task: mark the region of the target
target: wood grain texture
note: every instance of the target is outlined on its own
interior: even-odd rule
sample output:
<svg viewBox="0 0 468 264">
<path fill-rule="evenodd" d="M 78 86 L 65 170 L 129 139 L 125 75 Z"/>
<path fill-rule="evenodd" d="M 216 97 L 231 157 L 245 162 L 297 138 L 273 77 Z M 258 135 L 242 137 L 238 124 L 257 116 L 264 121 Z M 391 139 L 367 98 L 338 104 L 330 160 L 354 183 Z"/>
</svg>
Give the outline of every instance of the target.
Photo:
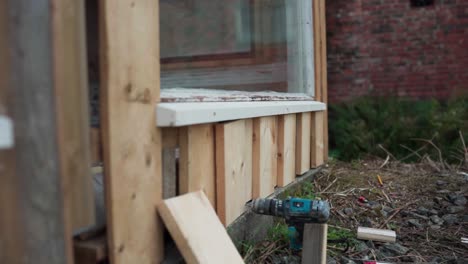
<svg viewBox="0 0 468 264">
<path fill-rule="evenodd" d="M 157 129 L 154 111 L 155 105 L 159 100 L 159 50 L 158 1 L 146 0 L 137 1 L 119 0 L 106 0 L 98 2 L 101 22 L 100 48 L 101 60 L 101 112 L 105 177 L 108 240 L 111 263 L 160 263 L 163 257 L 162 227 L 156 212 L 156 205 L 162 200 L 161 131 Z"/>
<path fill-rule="evenodd" d="M 89 168 L 88 135 L 84 129 L 88 126 L 86 108 L 86 78 L 83 66 L 85 62 L 83 55 L 83 2 L 78 1 L 30 0 L 2 1 L 0 7 L 0 113 L 13 119 L 15 136 L 14 148 L 0 151 L 0 208 L 2 215 L 0 219 L 0 263 L 72 263 L 72 228 L 86 225 L 93 221 L 92 191 L 89 187 L 90 179 Z"/>
<path fill-rule="evenodd" d="M 277 116 L 270 116 L 253 119 L 253 152 L 252 161 L 253 171 L 252 194 L 252 198 L 257 198 L 261 197 L 264 198 L 274 192 L 274 189 L 277 184 Z"/>
<path fill-rule="evenodd" d="M 315 73 L 316 83 L 315 81 L 316 100 L 327 104 L 328 100 L 328 96 L 327 59 L 327 51 L 326 28 L 326 19 L 325 0 L 318 0 L 313 2 L 314 26 L 314 35 Z M 322 127 L 324 138 L 324 161 L 328 160 L 329 147 L 328 144 L 328 113 L 326 109 Z"/>
<path fill-rule="evenodd" d="M 327 240 L 327 236 L 328 224 L 305 224 L 304 231 L 303 245 L 302 254 L 302 264 L 326 264 Z"/>
<path fill-rule="evenodd" d="M 74 241 L 74 257 L 75 263 L 80 264 L 96 264 L 102 262 L 108 258 L 107 245 L 106 236 L 98 236 L 100 237 L 91 238 L 85 241 Z"/>
<path fill-rule="evenodd" d="M 207 124 L 203 125 L 197 125 L 180 128 L 179 140 L 180 144 L 179 177 L 179 190 L 180 194 L 202 190 L 204 191 L 213 206 L 216 207 L 216 186 L 215 177 L 216 173 L 215 162 L 215 133 L 213 124 Z"/>
<path fill-rule="evenodd" d="M 236 248 L 227 233 L 224 227 L 218 218 L 210 202 L 202 190 L 197 192 L 189 193 L 178 197 L 166 200 L 158 206 L 159 212 L 178 248 L 188 264 L 244 263 Z"/>
<path fill-rule="evenodd" d="M 287 115 L 278 116 L 278 155 L 277 184 L 279 187 L 283 187 L 294 181 L 296 175 L 295 171 L 296 147 L 296 114 L 291 114 Z"/>
<path fill-rule="evenodd" d="M 312 112 L 311 127 L 311 167 L 316 168 L 324 164 L 324 132 L 323 128 L 325 111 L 320 111 L 318 112 Z"/>
<path fill-rule="evenodd" d="M 321 57 L 322 61 L 321 67 L 322 67 L 321 73 L 322 75 L 321 79 L 322 83 L 322 97 L 321 101 L 328 105 L 328 85 L 327 50 L 327 42 L 326 23 L 327 25 L 326 18 L 326 0 L 321 0 L 321 7 L 320 11 L 321 17 L 321 36 L 322 48 L 321 52 L 323 57 Z M 328 161 L 329 151 L 328 124 L 328 110 L 325 111 L 325 116 L 323 120 L 324 140 L 324 161 Z"/>
<path fill-rule="evenodd" d="M 217 213 L 222 223 L 227 226 L 244 212 L 245 203 L 252 198 L 252 142 L 253 126 L 251 118 L 232 122 L 217 124 L 216 127 L 216 175 L 217 197 Z"/>
<path fill-rule="evenodd" d="M 168 147 L 163 149 L 162 157 L 163 181 L 163 199 L 166 199 L 174 197 L 177 195 L 177 160 L 176 155 L 177 149 Z"/>
<path fill-rule="evenodd" d="M 377 229 L 371 228 L 362 227 L 358 227 L 357 234 L 357 238 L 359 239 L 376 241 L 383 242 L 395 243 L 396 241 L 396 232 L 392 230 Z"/>
<path fill-rule="evenodd" d="M 54 11 L 52 15 L 54 78 L 54 84 L 56 96 L 57 113 L 58 143 L 61 162 L 61 174 L 65 176 L 63 183 L 65 198 L 70 195 L 70 218 L 74 231 L 91 226 L 95 224 L 95 217 L 94 194 L 90 169 L 90 151 L 88 143 L 90 139 L 89 135 L 88 87 L 86 51 L 85 42 L 85 22 L 84 1 L 79 2 L 72 0 L 53 0 Z"/>
<path fill-rule="evenodd" d="M 295 161 L 296 173 L 297 175 L 301 175 L 310 170 L 310 153 L 311 143 L 310 145 L 311 137 L 311 111 L 306 113 L 301 113 L 296 115 L 296 163 Z"/>
</svg>

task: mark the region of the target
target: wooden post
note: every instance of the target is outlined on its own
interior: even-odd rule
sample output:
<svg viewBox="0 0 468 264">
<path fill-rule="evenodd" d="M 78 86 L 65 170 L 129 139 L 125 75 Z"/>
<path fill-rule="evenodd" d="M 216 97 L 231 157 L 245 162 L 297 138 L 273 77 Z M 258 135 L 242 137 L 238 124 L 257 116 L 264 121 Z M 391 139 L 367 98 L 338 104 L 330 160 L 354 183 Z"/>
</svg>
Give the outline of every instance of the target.
<svg viewBox="0 0 468 264">
<path fill-rule="evenodd" d="M 315 95 L 316 100 L 327 104 L 328 100 L 328 96 L 327 89 L 328 91 L 327 68 L 327 53 L 326 30 L 326 19 L 325 0 L 313 0 L 313 16 L 314 42 L 315 64 Z M 323 122 L 323 133 L 324 143 L 323 154 L 325 163 L 328 159 L 329 150 L 328 143 L 328 111 L 325 110 Z"/>
<path fill-rule="evenodd" d="M 303 238 L 302 260 L 302 264 L 326 264 L 327 242 L 327 234 L 328 224 L 305 224 Z"/>
<path fill-rule="evenodd" d="M 99 2 L 100 23 L 101 87 L 100 93 L 101 105 L 101 121 L 103 144 L 108 240 L 110 260 L 113 264 L 128 263 L 148 264 L 161 262 L 163 258 L 163 229 L 155 207 L 162 199 L 162 154 L 161 131 L 156 126 L 155 108 L 159 100 L 160 88 L 159 39 L 159 18 L 158 1 L 150 0 L 131 1 L 127 0 L 104 0 Z"/>
<path fill-rule="evenodd" d="M 87 96 L 83 38 L 83 2 L 70 0 L 65 1 L 45 0 L 0 1 L 0 115 L 4 115 L 13 125 L 14 135 L 11 146 L 0 150 L 0 210 L 3 214 L 0 218 L 0 263 L 72 263 L 72 229 L 86 226 L 94 221 L 94 212 L 89 162 L 88 135 L 85 128 L 89 125 L 85 102 Z"/>
</svg>

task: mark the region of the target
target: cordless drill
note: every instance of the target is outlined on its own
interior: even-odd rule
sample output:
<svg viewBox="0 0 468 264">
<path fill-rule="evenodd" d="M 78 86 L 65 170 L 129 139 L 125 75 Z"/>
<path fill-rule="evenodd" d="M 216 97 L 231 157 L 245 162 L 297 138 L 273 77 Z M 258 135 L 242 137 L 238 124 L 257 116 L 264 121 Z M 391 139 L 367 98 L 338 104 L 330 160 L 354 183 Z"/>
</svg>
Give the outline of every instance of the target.
<svg viewBox="0 0 468 264">
<path fill-rule="evenodd" d="M 255 213 L 280 217 L 284 218 L 288 226 L 290 245 L 291 249 L 300 250 L 302 245 L 304 226 L 307 223 L 325 223 L 329 220 L 330 210 L 329 204 L 327 201 L 296 198 L 289 198 L 284 200 L 274 199 L 255 199 L 252 204 L 252 209 Z"/>
</svg>

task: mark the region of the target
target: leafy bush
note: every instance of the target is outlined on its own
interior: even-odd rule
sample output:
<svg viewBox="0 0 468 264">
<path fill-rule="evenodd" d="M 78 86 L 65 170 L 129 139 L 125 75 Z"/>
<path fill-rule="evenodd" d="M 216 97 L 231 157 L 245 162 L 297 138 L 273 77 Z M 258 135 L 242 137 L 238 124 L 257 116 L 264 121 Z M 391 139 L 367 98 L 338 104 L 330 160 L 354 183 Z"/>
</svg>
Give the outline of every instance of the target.
<svg viewBox="0 0 468 264">
<path fill-rule="evenodd" d="M 384 98 L 366 97 L 355 101 L 333 106 L 330 106 L 330 138 L 331 154 L 341 160 L 353 160 L 369 154 L 384 157 L 390 154 L 405 161 L 416 161 L 419 157 L 413 153 L 421 148 L 420 154 L 429 154 L 433 159 L 439 160 L 438 148 L 442 153 L 443 158 L 449 162 L 457 162 L 463 157 L 462 148 L 462 143 L 459 132 L 462 132 L 465 142 L 468 142 L 468 97 L 463 97 L 443 102 L 432 100 L 417 101 L 398 98 Z"/>
</svg>

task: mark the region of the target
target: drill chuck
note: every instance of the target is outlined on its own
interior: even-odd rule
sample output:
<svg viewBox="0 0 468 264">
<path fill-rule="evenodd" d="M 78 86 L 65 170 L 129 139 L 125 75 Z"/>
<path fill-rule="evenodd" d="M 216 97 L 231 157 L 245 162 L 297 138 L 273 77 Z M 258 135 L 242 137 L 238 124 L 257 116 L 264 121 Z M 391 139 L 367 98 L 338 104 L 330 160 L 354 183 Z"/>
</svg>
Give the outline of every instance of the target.
<svg viewBox="0 0 468 264">
<path fill-rule="evenodd" d="M 290 198 L 285 200 L 275 199 L 264 199 L 260 198 L 253 201 L 252 210 L 259 214 L 281 217 L 285 218 L 287 222 L 306 223 L 325 223 L 328 221 L 330 213 L 330 208 L 327 201 L 302 199 L 298 198 Z"/>
</svg>

